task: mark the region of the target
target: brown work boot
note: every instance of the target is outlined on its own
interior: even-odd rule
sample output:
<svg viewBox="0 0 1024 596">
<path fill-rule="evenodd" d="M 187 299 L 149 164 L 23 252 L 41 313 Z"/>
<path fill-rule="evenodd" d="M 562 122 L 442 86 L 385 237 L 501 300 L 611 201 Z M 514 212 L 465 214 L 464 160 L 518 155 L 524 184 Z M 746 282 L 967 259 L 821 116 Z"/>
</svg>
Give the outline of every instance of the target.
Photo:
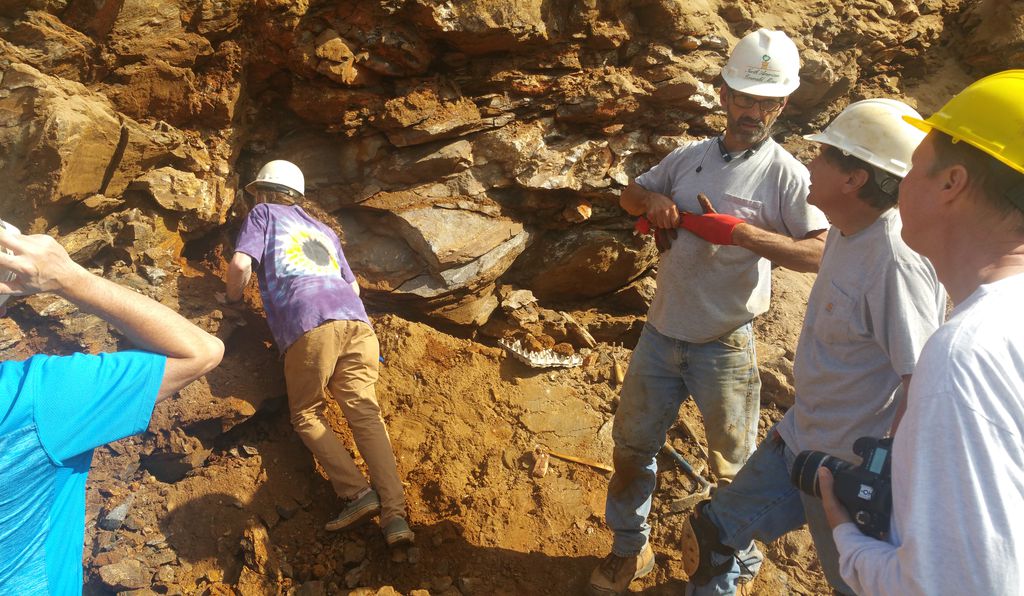
<svg viewBox="0 0 1024 596">
<path fill-rule="evenodd" d="M 644 546 L 639 555 L 631 557 L 620 557 L 612 553 L 607 556 L 592 573 L 589 586 L 588 593 L 593 596 L 618 596 L 624 593 L 632 581 L 645 576 L 653 570 L 654 564 L 654 555 L 649 543 Z"/>
</svg>

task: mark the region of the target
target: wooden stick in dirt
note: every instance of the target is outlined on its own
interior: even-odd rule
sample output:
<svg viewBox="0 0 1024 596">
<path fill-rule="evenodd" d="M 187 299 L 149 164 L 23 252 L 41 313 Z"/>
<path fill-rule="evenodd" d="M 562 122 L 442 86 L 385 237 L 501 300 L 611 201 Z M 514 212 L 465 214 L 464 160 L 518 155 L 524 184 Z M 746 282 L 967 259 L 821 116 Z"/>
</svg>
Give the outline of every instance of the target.
<svg viewBox="0 0 1024 596">
<path fill-rule="evenodd" d="M 589 466 L 603 471 L 610 472 L 614 471 L 611 466 L 597 462 L 549 450 L 547 453 L 551 456 L 560 459 Z"/>
</svg>

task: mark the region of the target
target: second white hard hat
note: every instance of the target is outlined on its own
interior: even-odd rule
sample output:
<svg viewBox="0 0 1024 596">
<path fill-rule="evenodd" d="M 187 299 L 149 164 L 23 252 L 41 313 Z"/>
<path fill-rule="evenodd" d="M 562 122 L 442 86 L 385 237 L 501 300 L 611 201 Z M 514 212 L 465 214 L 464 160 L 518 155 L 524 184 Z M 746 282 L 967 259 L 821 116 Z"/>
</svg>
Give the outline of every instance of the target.
<svg viewBox="0 0 1024 596">
<path fill-rule="evenodd" d="M 733 50 L 727 63 L 722 71 L 722 76 L 728 86 L 733 90 L 752 95 L 771 97 L 786 97 L 800 86 L 799 76 L 800 62 L 798 50 L 792 40 L 783 31 L 774 31 L 762 28 L 743 37 Z"/>
<path fill-rule="evenodd" d="M 245 187 L 248 192 L 253 193 L 261 188 L 283 191 L 297 198 L 304 195 L 304 177 L 302 171 L 294 164 L 285 160 L 274 160 L 265 164 L 260 170 L 256 178 Z"/>
<path fill-rule="evenodd" d="M 904 120 L 903 115 L 920 119 L 918 112 L 903 102 L 884 98 L 875 98 L 851 103 L 820 133 L 805 135 L 804 139 L 833 146 L 876 167 L 901 178 L 907 174 L 911 165 L 911 156 L 926 134 Z"/>
</svg>

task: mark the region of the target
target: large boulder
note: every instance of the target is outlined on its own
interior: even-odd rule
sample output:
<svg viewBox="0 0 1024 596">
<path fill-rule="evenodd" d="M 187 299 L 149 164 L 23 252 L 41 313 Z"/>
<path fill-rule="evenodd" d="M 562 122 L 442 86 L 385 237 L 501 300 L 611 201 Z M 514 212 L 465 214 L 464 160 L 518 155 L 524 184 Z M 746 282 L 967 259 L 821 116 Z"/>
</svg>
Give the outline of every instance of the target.
<svg viewBox="0 0 1024 596">
<path fill-rule="evenodd" d="M 521 286 L 531 289 L 540 300 L 573 301 L 584 300 L 610 293 L 629 284 L 655 263 L 658 254 L 652 242 L 634 235 L 631 231 L 607 230 L 585 226 L 570 229 L 560 233 L 549 233 L 534 243 L 516 264 L 513 274 Z"/>
<path fill-rule="evenodd" d="M 479 0 L 455 3 L 440 3 L 427 0 L 414 0 L 420 8 L 418 12 L 420 24 L 435 36 L 469 54 L 482 54 L 516 48 L 526 43 L 544 41 L 559 33 L 561 26 L 555 12 L 547 8 L 542 0 Z"/>
<path fill-rule="evenodd" d="M 127 190 L 145 194 L 163 209 L 182 214 L 178 230 L 184 233 L 193 233 L 211 228 L 224 223 L 227 212 L 234 200 L 234 193 L 227 191 L 220 179 L 211 183 L 199 178 L 191 172 L 183 172 L 169 166 L 148 171 L 128 185 Z"/>
<path fill-rule="evenodd" d="M 143 172 L 151 168 L 175 164 L 194 170 L 210 168 L 210 156 L 202 145 L 188 140 L 180 132 L 165 124 L 141 124 L 118 113 L 104 96 L 92 92 L 80 84 L 47 75 L 26 64 L 11 61 L 3 69 L 0 85 L 0 140 L 7 149 L 0 165 L 0 207 L 12 221 L 33 230 L 45 229 L 49 219 L 64 211 L 63 207 L 97 194 L 118 196 Z"/>
<path fill-rule="evenodd" d="M 79 82 L 85 82 L 93 76 L 96 65 L 96 54 L 98 49 L 94 41 L 79 31 L 65 24 L 52 14 L 41 11 L 29 11 L 2 34 L 3 38 L 19 48 L 20 58 L 27 63 L 50 75 Z"/>
</svg>

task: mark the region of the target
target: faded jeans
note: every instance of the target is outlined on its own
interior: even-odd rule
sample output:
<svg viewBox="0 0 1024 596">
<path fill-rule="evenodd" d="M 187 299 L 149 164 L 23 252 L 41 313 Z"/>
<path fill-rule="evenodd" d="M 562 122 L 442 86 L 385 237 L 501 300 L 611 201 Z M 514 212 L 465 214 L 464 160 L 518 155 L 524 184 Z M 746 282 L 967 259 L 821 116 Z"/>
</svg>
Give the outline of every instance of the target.
<svg viewBox="0 0 1024 596">
<path fill-rule="evenodd" d="M 368 486 L 367 482 L 345 447 L 325 418 L 326 401 L 330 395 L 337 401 L 351 430 L 357 447 L 367 465 L 371 483 L 381 499 L 381 526 L 395 517 L 405 517 L 404 489 L 399 478 L 394 454 L 375 394 L 379 363 L 379 343 L 371 327 L 364 322 L 335 320 L 325 323 L 309 331 L 289 346 L 285 354 L 285 378 L 293 427 L 324 469 L 337 494 L 344 499 L 351 499 Z"/>
<path fill-rule="evenodd" d="M 612 553 L 624 557 L 636 556 L 648 541 L 651 529 L 647 521 L 656 484 L 656 456 L 666 439 L 667 431 L 675 423 L 682 401 L 691 395 L 703 416 L 709 445 L 710 467 L 720 479 L 730 479 L 735 475 L 754 448 L 759 414 L 760 387 L 751 323 L 745 324 L 717 340 L 701 344 L 682 341 L 663 336 L 649 322 L 644 328 L 627 370 L 613 424 L 614 473 L 609 485 L 606 506 L 606 522 L 614 532 Z"/>
<path fill-rule="evenodd" d="M 790 482 L 790 473 L 795 457 L 773 427 L 732 483 L 717 490 L 708 505 L 703 508 L 703 515 L 719 529 L 719 539 L 724 545 L 738 550 L 737 558 L 742 561 L 745 568 L 734 557 L 732 568 L 727 572 L 714 578 L 705 586 L 694 586 L 693 596 L 722 596 L 735 594 L 737 578 L 751 579 L 760 566 L 764 556 L 753 546 L 752 539 L 770 542 L 807 522 L 826 578 L 837 591 L 847 594 L 854 594 L 840 577 L 837 551 L 824 512 L 821 500 L 802 493 Z M 712 564 L 723 563 L 727 556 L 712 553 Z"/>
</svg>

